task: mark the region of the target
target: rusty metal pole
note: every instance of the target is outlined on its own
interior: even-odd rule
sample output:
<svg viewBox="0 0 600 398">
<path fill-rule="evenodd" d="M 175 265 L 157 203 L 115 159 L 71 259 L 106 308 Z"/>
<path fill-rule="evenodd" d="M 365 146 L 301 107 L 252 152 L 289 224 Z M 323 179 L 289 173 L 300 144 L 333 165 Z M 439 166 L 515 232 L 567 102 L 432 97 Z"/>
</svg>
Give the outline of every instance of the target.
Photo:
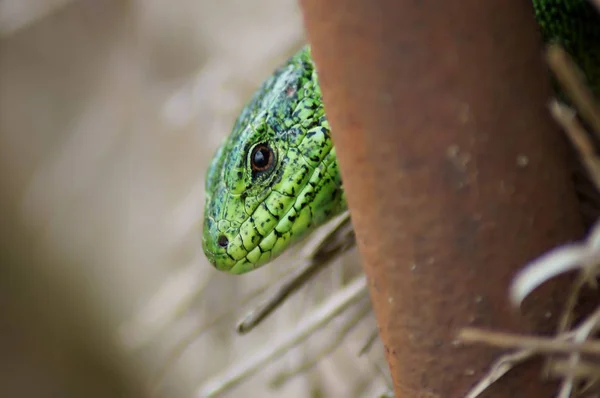
<svg viewBox="0 0 600 398">
<path fill-rule="evenodd" d="M 380 331 L 393 379 L 396 397 L 461 397 L 478 379 L 499 351 L 453 344 L 459 328 L 469 325 L 513 331 L 547 331 L 554 326 L 559 305 L 553 299 L 566 285 L 560 281 L 541 290 L 520 314 L 509 307 L 506 290 L 516 270 L 548 249 L 581 235 L 582 225 L 569 173 L 568 144 L 550 118 L 546 105 L 551 94 L 531 5 L 528 1 L 491 0 L 435 1 L 372 0 L 301 0 L 305 23 L 316 63 L 356 232 Z M 486 397 L 551 397 L 551 386 L 539 383 L 539 367 L 534 364 L 498 383 Z"/>
</svg>

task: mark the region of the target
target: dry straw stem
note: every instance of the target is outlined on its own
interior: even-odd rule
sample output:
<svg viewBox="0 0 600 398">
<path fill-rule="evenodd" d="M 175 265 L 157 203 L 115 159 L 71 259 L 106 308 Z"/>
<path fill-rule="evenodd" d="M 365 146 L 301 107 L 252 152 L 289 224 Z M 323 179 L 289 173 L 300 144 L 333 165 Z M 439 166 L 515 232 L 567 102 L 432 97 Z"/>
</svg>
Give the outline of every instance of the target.
<svg viewBox="0 0 600 398">
<path fill-rule="evenodd" d="M 374 343 L 377 341 L 379 336 L 379 332 L 377 328 L 372 331 L 364 345 L 363 345 L 359 351 L 358 355 L 360 356 L 364 355 L 370 351 Z"/>
<path fill-rule="evenodd" d="M 211 280 L 211 276 L 203 279 L 197 268 L 197 264 L 193 263 L 185 267 L 180 271 L 175 273 L 165 281 L 159 290 L 149 301 L 144 308 L 140 311 L 130 320 L 119 327 L 120 340 L 131 350 L 141 350 L 152 342 L 157 340 L 187 312 L 193 307 L 195 299 L 203 294 L 204 288 Z M 149 383 L 149 391 L 157 394 L 169 371 L 175 363 L 192 343 L 216 325 L 227 320 L 239 307 L 238 303 L 232 302 L 229 308 L 218 314 L 208 321 L 203 323 L 190 332 L 187 336 L 178 341 Z M 268 285 L 258 287 L 243 300 L 249 300 L 266 290 Z"/>
<path fill-rule="evenodd" d="M 490 331 L 471 328 L 464 328 L 459 335 L 459 339 L 471 343 L 483 343 L 501 348 L 514 348 L 529 349 L 539 353 L 571 353 L 576 352 L 584 354 L 600 355 L 600 342 L 595 341 L 577 342 L 563 341 L 553 337 L 537 337 L 528 335 L 507 333 Z"/>
<path fill-rule="evenodd" d="M 600 258 L 600 224 L 597 224 L 589 235 L 589 237 L 582 242 L 577 242 L 564 245 L 554 249 L 528 264 L 521 270 L 516 275 L 510 288 L 509 296 L 515 307 L 519 307 L 523 300 L 534 290 L 545 282 L 561 274 L 578 269 L 582 272 L 581 276 L 593 286 L 596 274 L 598 273 L 598 261 Z M 565 297 L 565 301 L 570 305 L 567 307 L 572 309 L 572 299 Z M 575 290 L 576 294 L 580 290 Z"/>
<path fill-rule="evenodd" d="M 511 300 L 518 307 L 524 298 L 540 285 L 550 279 L 562 273 L 578 269 L 583 272 L 576 281 L 571 294 L 566 301 L 567 305 L 561 321 L 559 332 L 564 331 L 570 323 L 572 310 L 584 281 L 588 281 L 590 285 L 595 286 L 595 278 L 598 272 L 598 260 L 600 256 L 600 223 L 592 230 L 585 242 L 564 245 L 553 250 L 529 264 L 517 274 L 511 288 L 510 294 Z M 559 46 L 549 46 L 548 51 L 548 60 L 552 69 L 577 107 L 585 110 L 582 114 L 593 127 L 600 129 L 600 111 L 576 66 L 565 52 Z M 597 190 L 600 190 L 600 159 L 588 134 L 577 119 L 574 111 L 555 100 L 550 105 L 551 112 L 555 119 L 562 127 L 571 141 Z"/>
<path fill-rule="evenodd" d="M 553 354 L 560 353 L 570 353 L 571 357 L 566 361 L 560 359 L 551 363 L 549 369 L 552 374 L 564 377 L 559 396 L 561 398 L 569 398 L 575 387 L 575 375 L 580 364 L 579 356 L 573 357 L 586 349 L 593 353 L 600 354 L 600 344 L 593 342 L 591 348 L 588 343 L 583 342 L 598 325 L 600 320 L 600 308 L 575 330 L 561 334 L 553 338 L 535 337 L 488 331 L 471 328 L 463 329 L 458 338 L 468 343 L 481 343 L 506 348 L 521 348 L 517 351 L 503 356 L 493 364 L 490 370 L 482 380 L 467 393 L 466 398 L 476 398 L 492 384 L 514 367 L 538 355 L 545 353 Z M 600 373 L 589 380 L 595 382 L 600 377 Z M 555 363 L 561 363 L 564 367 L 557 367 Z"/>
<path fill-rule="evenodd" d="M 504 355 L 492 364 L 490 371 L 469 391 L 465 398 L 476 398 L 482 393 L 491 385 L 498 380 L 514 367 L 534 357 L 536 353 L 529 349 L 524 349 L 516 352 Z"/>
<path fill-rule="evenodd" d="M 205 286 L 212 281 L 210 277 L 202 279 L 198 272 L 197 265 L 194 263 L 177 272 L 162 285 L 158 292 L 138 314 L 119 328 L 121 341 L 132 350 L 140 350 L 153 341 L 157 339 L 171 327 L 188 311 L 194 306 L 194 299 L 203 294 Z M 169 371 L 190 345 L 217 324 L 228 320 L 239 307 L 239 303 L 233 302 L 228 308 L 208 321 L 201 324 L 176 343 L 169 355 L 149 382 L 149 390 L 157 394 Z M 259 286 L 242 300 L 245 302 L 250 300 L 266 290 L 268 285 Z"/>
<path fill-rule="evenodd" d="M 565 377 L 562 382 L 561 388 L 559 393 L 558 398 L 569 398 L 574 390 L 577 388 L 575 374 L 577 369 L 580 368 L 581 362 L 581 354 L 578 352 L 572 352 L 566 362 L 568 367 L 564 373 Z M 582 343 L 588 339 L 591 334 L 595 333 L 598 327 L 600 313 L 600 309 L 598 311 L 579 327 L 577 329 L 573 337 L 573 341 L 577 343 Z M 552 362 L 548 368 L 551 370 L 552 366 Z"/>
<path fill-rule="evenodd" d="M 210 330 L 210 328 L 227 319 L 236 308 L 233 306 L 229 310 L 217 315 L 215 318 L 208 322 L 203 324 L 191 332 L 189 335 L 177 342 L 176 346 L 172 350 L 168 358 L 167 359 L 158 370 L 155 375 L 150 381 L 149 390 L 152 392 L 153 396 L 157 395 L 169 371 L 175 363 L 183 354 L 188 347 L 197 339 Z"/>
<path fill-rule="evenodd" d="M 369 301 L 365 300 L 355 315 L 345 320 L 339 329 L 332 336 L 330 341 L 315 355 L 291 369 L 280 371 L 272 380 L 270 384 L 275 388 L 279 388 L 291 379 L 301 374 L 310 370 L 320 362 L 324 358 L 335 351 L 344 341 L 344 340 L 351 332 L 371 311 L 371 305 Z"/>
<path fill-rule="evenodd" d="M 598 378 L 600 375 L 600 366 L 592 362 L 584 361 L 579 362 L 578 367 L 572 367 L 568 360 L 556 360 L 552 365 L 550 369 L 551 373 L 555 375 L 563 375 L 572 372 L 572 376 L 578 379 Z"/>
<path fill-rule="evenodd" d="M 597 105 L 591 92 L 585 83 L 585 80 L 580 70 L 568 54 L 557 44 L 548 45 L 547 54 L 547 62 L 560 83 L 561 87 L 572 101 L 580 116 L 588 122 L 596 133 L 600 133 L 600 110 Z"/>
<path fill-rule="evenodd" d="M 191 264 L 176 272 L 173 272 L 162 285 L 158 291 L 137 314 L 120 326 L 119 331 L 120 337 L 124 344 L 132 350 L 140 350 L 153 341 L 158 339 L 176 320 L 192 307 L 195 298 L 201 295 L 210 281 L 210 277 L 205 279 L 201 277 L 197 264 Z"/>
<path fill-rule="evenodd" d="M 355 303 L 367 296 L 367 288 L 366 277 L 362 275 L 351 282 L 348 286 L 332 295 L 329 299 L 306 316 L 299 320 L 298 327 L 283 335 L 277 341 L 269 343 L 245 360 L 228 369 L 221 374 L 204 383 L 198 390 L 197 397 L 211 397 L 224 392 L 230 389 L 262 369 L 269 363 L 304 341 L 338 315 Z"/>
<path fill-rule="evenodd" d="M 518 349 L 518 351 L 504 356 L 494 364 L 488 373 L 468 394 L 466 398 L 474 398 L 478 396 L 513 367 L 537 355 L 544 355 L 547 359 L 547 375 L 561 378 L 562 382 L 557 397 L 566 398 L 599 393 L 600 367 L 593 363 L 582 359 L 582 355 L 592 356 L 596 360 L 600 359 L 600 341 L 590 338 L 596 334 L 600 321 L 600 307 L 573 330 L 568 330 L 572 325 L 574 309 L 581 289 L 586 283 L 595 288 L 600 262 L 600 221 L 594 227 L 584 241 L 567 244 L 554 249 L 525 266 L 514 278 L 509 294 L 511 300 L 517 308 L 525 298 L 540 285 L 562 273 L 575 270 L 579 272 L 565 299 L 564 311 L 560 319 L 556 337 L 545 337 L 513 334 L 467 328 L 461 331 L 459 339 L 471 343 L 482 343 L 496 347 Z M 561 126 L 572 143 L 597 190 L 600 190 L 600 160 L 593 141 L 577 117 L 583 118 L 600 138 L 600 108 L 586 85 L 584 78 L 568 54 L 556 44 L 548 48 L 547 57 L 548 63 L 577 110 L 577 116 L 574 110 L 554 99 L 550 105 L 551 114 Z M 583 380 L 585 386 L 579 387 Z"/>
<path fill-rule="evenodd" d="M 326 225 L 324 230 L 311 239 L 303 251 L 302 260 L 293 267 L 294 271 L 289 275 L 281 279 L 272 289 L 272 293 L 238 322 L 237 328 L 238 334 L 245 334 L 249 332 L 274 311 L 283 304 L 289 296 L 300 289 L 330 263 L 355 246 L 355 239 L 349 213 L 345 213 Z"/>
<path fill-rule="evenodd" d="M 238 333 L 245 334 L 253 329 L 283 304 L 288 297 L 305 285 L 334 260 L 355 246 L 355 240 L 349 213 L 345 212 L 317 232 L 303 249 L 301 262 L 295 266 L 290 274 L 281 278 L 270 288 L 271 293 L 239 322 L 237 327 Z M 151 341 L 157 338 L 185 312 L 190 309 L 194 298 L 201 294 L 204 287 L 211 279 L 201 280 L 194 267 L 189 266 L 165 283 L 160 290 L 142 311 L 128 323 L 121 326 L 121 339 L 132 349 L 141 349 Z M 157 393 L 172 366 L 193 342 L 217 323 L 224 321 L 239 306 L 235 305 L 194 330 L 186 337 L 177 343 L 168 358 L 150 381 L 150 391 Z M 251 293 L 249 299 L 264 291 L 268 287 L 264 286 Z"/>
<path fill-rule="evenodd" d="M 600 173 L 597 171 L 600 170 L 600 159 L 596 153 L 592 142 L 585 129 L 578 120 L 574 111 L 565 105 L 555 100 L 550 103 L 550 109 L 553 116 L 565 131 L 580 156 L 581 161 L 586 168 L 596 187 L 600 187 Z"/>
</svg>

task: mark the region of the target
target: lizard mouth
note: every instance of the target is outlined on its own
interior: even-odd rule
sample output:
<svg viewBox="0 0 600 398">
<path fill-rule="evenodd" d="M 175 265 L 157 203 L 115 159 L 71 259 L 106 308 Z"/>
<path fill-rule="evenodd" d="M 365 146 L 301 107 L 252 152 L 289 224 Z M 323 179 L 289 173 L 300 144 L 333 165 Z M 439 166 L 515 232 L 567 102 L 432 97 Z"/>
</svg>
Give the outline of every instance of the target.
<svg viewBox="0 0 600 398">
<path fill-rule="evenodd" d="M 203 229 L 202 245 L 206 258 L 218 270 L 234 274 L 242 274 L 263 266 L 284 251 L 292 237 L 299 235 L 298 226 L 310 223 L 310 212 L 299 213 L 293 206 L 296 201 L 292 201 L 289 208 L 282 216 L 275 216 L 269 212 L 277 221 L 271 224 L 265 222 L 265 218 L 259 216 L 256 212 L 242 223 L 223 230 L 217 226 L 224 221 L 214 217 L 206 217 Z M 264 202 L 259 205 L 262 211 L 268 211 L 267 204 Z"/>
<path fill-rule="evenodd" d="M 340 192 L 336 188 L 337 181 L 328 175 L 328 166 L 333 163 L 325 161 L 313 167 L 305 164 L 301 171 L 287 176 L 287 184 L 276 185 L 245 220 L 233 221 L 223 219 L 224 202 L 232 205 L 226 192 L 213 196 L 220 198 L 220 202 L 208 203 L 209 216 L 205 218 L 203 246 L 207 257 L 216 269 L 234 274 L 242 274 L 258 268 L 272 261 L 285 251 L 293 242 L 300 239 L 313 228 L 321 223 L 326 216 L 334 215 L 337 211 L 335 196 Z M 333 159 L 333 153 L 330 148 L 325 152 L 326 158 Z"/>
</svg>

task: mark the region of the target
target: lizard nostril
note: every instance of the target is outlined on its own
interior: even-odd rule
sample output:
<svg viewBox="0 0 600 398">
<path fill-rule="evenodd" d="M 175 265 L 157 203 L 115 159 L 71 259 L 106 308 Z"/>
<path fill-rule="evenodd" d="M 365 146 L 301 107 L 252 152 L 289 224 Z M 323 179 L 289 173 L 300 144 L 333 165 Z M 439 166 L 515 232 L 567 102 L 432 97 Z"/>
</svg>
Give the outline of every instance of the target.
<svg viewBox="0 0 600 398">
<path fill-rule="evenodd" d="M 217 243 L 221 248 L 225 248 L 228 246 L 229 242 L 228 238 L 224 235 L 220 235 L 218 238 Z"/>
</svg>

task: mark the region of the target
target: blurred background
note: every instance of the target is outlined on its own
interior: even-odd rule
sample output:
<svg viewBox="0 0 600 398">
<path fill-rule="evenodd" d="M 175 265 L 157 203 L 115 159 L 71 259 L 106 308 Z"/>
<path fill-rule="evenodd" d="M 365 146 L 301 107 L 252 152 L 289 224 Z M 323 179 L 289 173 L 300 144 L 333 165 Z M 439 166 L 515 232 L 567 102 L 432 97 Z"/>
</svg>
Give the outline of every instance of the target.
<svg viewBox="0 0 600 398">
<path fill-rule="evenodd" d="M 221 378 L 231 367 L 242 366 L 252 355 L 298 327 L 299 320 L 361 272 L 355 249 L 339 260 L 248 335 L 237 336 L 234 323 L 259 301 L 248 299 L 255 290 L 274 282 L 290 267 L 297 249 L 267 267 L 240 277 L 217 272 L 204 260 L 200 240 L 204 194 L 204 175 L 213 154 L 253 91 L 274 69 L 305 42 L 299 7 L 294 0 L 0 0 L 0 259 L 0 395 L 4 397 L 196 397 L 207 381 Z M 378 342 L 367 355 L 357 355 L 376 328 L 371 314 L 362 320 L 335 350 L 306 371 L 298 373 L 276 389 L 270 387 L 273 378 L 319 356 L 356 312 L 347 311 L 305 342 L 217 396 L 234 397 L 370 397 L 386 385 L 385 364 Z M 191 343 L 176 361 L 172 356 L 187 338 Z M 157 389 L 157 376 L 165 366 L 168 371 Z M 190 340 L 189 335 L 200 328 L 206 331 Z"/>
</svg>

